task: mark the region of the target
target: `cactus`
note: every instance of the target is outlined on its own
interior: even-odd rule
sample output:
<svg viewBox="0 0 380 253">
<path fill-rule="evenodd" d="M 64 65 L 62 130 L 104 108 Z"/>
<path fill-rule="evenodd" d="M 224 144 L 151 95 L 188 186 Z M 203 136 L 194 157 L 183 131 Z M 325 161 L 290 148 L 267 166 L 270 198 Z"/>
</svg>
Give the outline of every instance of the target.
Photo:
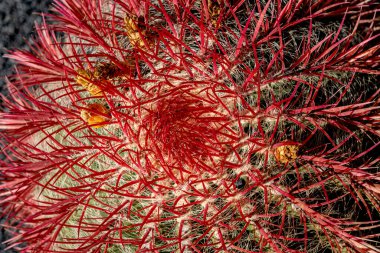
<svg viewBox="0 0 380 253">
<path fill-rule="evenodd" d="M 231 0 L 56 0 L 51 14 L 46 14 L 42 25 L 37 26 L 31 52 L 15 51 L 7 55 L 18 63 L 17 73 L 8 78 L 9 97 L 2 96 L 6 108 L 0 115 L 1 143 L 2 149 L 0 199 L 3 214 L 9 218 L 6 228 L 15 234 L 7 245 L 22 252 L 331 252 L 380 252 L 379 234 L 375 232 L 380 223 L 379 151 L 380 137 L 379 41 L 380 36 L 379 3 L 374 0 L 263 0 L 259 1 Z"/>
</svg>

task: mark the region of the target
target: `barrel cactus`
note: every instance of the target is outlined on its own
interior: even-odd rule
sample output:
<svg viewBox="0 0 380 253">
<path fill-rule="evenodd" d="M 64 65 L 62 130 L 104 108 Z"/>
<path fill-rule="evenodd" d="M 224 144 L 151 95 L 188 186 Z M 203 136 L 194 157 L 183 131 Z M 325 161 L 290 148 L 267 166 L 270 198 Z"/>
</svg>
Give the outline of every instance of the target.
<svg viewBox="0 0 380 253">
<path fill-rule="evenodd" d="M 36 27 L 36 35 L 30 51 L 15 51 L 6 56 L 18 62 L 17 72 L 6 79 L 10 96 L 3 96 L 5 108 L 0 114 L 1 143 L 2 149 L 0 197 L 2 212 L 9 219 L 4 228 L 15 234 L 7 244 L 21 252 L 314 252 L 380 252 L 378 228 L 380 224 L 379 146 L 380 142 L 380 67 L 380 4 L 374 0 L 108 0 L 55 0 L 51 13 L 44 15 L 44 22 Z"/>
</svg>

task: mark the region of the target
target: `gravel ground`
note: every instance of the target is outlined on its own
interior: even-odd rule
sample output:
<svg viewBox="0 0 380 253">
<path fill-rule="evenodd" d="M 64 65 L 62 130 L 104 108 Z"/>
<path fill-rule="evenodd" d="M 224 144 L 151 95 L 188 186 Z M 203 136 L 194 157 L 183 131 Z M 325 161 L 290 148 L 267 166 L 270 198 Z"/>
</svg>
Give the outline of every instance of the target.
<svg viewBox="0 0 380 253">
<path fill-rule="evenodd" d="M 3 86 L 5 85 L 4 76 L 12 73 L 12 62 L 2 57 L 6 52 L 6 50 L 10 50 L 17 48 L 28 49 L 26 41 L 29 41 L 34 29 L 34 22 L 40 22 L 41 18 L 38 13 L 47 11 L 49 4 L 53 1 L 49 0 L 0 0 L 0 91 L 4 92 Z M 0 229 L 0 253 L 12 253 L 17 251 L 9 250 L 3 250 L 6 246 L 1 243 L 9 238 L 9 235 L 2 226 Z M 1 218 L 0 223 L 3 224 L 5 218 Z"/>
<path fill-rule="evenodd" d="M 41 20 L 39 13 L 47 11 L 49 4 L 53 1 L 49 0 L 0 0 L 0 52 L 0 75 L 1 79 L 0 84 L 2 87 L 4 83 L 4 75 L 12 73 L 12 62 L 7 59 L 2 57 L 6 52 L 6 50 L 10 50 L 17 48 L 28 49 L 27 45 L 24 41 L 30 41 L 30 39 L 33 34 L 34 26 L 34 22 L 40 22 Z"/>
</svg>

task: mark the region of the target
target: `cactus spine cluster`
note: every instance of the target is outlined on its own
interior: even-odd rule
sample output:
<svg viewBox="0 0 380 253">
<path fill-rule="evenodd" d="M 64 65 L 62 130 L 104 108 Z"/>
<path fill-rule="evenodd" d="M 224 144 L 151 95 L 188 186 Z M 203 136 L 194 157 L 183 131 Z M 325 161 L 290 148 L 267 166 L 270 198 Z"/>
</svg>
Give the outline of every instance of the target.
<svg viewBox="0 0 380 253">
<path fill-rule="evenodd" d="M 380 5 L 377 1 L 309 0 L 69 0 L 56 0 L 46 22 L 37 27 L 37 36 L 31 52 L 16 51 L 8 56 L 18 62 L 18 71 L 8 82 L 10 98 L 3 97 L 7 109 L 0 114 L 1 146 L 6 159 L 1 162 L 0 203 L 9 220 L 8 228 L 16 234 L 8 243 L 21 252 L 286 252 L 380 252 L 377 229 L 380 219 L 379 156 L 376 150 L 380 142 L 379 86 L 380 46 Z"/>
</svg>

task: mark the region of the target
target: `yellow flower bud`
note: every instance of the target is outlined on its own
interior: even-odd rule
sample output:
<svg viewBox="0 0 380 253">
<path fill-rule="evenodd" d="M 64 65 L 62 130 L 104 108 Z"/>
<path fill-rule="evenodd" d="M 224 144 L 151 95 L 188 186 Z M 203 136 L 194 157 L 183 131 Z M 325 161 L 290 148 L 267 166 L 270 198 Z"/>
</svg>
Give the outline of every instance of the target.
<svg viewBox="0 0 380 253">
<path fill-rule="evenodd" d="M 299 149 L 300 148 L 296 145 L 282 145 L 284 146 L 277 147 L 274 152 L 275 157 L 277 161 L 284 164 L 294 161 L 297 157 L 297 153 Z"/>
</svg>

